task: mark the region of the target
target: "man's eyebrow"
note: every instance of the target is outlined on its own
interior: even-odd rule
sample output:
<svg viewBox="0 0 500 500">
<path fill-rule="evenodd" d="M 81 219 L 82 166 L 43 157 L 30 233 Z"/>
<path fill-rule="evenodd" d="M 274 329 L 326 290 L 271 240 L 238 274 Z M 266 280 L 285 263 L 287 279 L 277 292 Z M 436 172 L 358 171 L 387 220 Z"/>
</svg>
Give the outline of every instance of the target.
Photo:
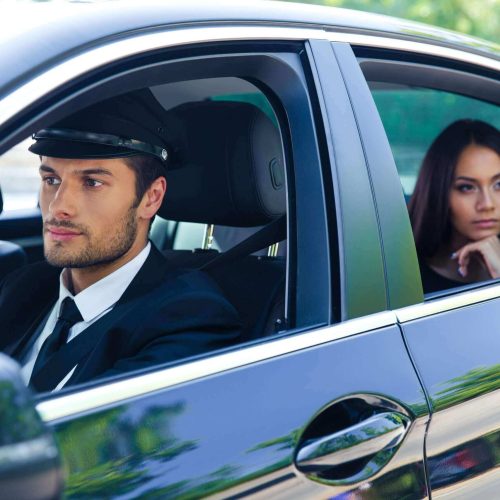
<svg viewBox="0 0 500 500">
<path fill-rule="evenodd" d="M 42 171 L 50 173 L 55 173 L 55 171 L 54 169 L 43 164 L 41 164 L 39 168 L 40 171 Z"/>
<path fill-rule="evenodd" d="M 82 176 L 95 175 L 106 175 L 113 176 L 112 172 L 106 169 L 100 168 L 90 168 L 92 169 L 76 170 L 72 173 Z M 51 173 L 57 173 L 55 169 L 46 165 L 40 164 L 39 170 L 44 172 Z"/>
<path fill-rule="evenodd" d="M 73 173 L 75 173 L 82 176 L 91 175 L 106 175 L 113 176 L 112 172 L 106 169 L 100 168 L 94 168 L 90 169 L 78 170 Z"/>
</svg>

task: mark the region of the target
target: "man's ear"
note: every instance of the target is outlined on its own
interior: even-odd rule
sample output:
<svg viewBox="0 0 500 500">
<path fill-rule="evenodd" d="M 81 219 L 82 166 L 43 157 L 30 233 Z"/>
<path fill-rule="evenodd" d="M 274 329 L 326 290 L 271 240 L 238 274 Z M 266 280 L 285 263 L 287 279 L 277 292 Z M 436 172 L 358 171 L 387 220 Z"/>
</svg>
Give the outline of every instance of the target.
<svg viewBox="0 0 500 500">
<path fill-rule="evenodd" d="M 150 219 L 155 216 L 161 205 L 166 191 L 167 185 L 165 177 L 159 177 L 154 180 L 148 189 L 146 190 L 138 207 L 138 216 L 144 219 Z"/>
</svg>

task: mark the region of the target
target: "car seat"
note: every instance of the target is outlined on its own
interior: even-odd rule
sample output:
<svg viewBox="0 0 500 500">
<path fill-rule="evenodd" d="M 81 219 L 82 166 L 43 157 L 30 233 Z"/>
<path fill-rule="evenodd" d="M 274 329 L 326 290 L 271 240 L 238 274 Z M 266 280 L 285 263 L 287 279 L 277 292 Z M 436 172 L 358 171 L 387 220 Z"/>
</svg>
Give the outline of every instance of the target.
<svg viewBox="0 0 500 500">
<path fill-rule="evenodd" d="M 25 250 L 18 244 L 7 241 L 0 240 L 0 281 L 8 274 L 16 269 L 21 267 L 27 263 L 27 256 Z M 3 211 L 3 197 L 0 190 L 0 215 Z"/>
<path fill-rule="evenodd" d="M 254 105 L 237 102 L 202 101 L 180 105 L 171 111 L 184 130 L 185 150 L 178 153 L 183 159 L 177 167 L 169 170 L 167 177 L 168 191 L 158 215 L 166 219 L 247 228 L 266 226 L 279 219 L 284 220 L 286 212 L 286 194 L 282 145 L 279 131 L 267 116 Z M 260 257 L 244 252 L 231 259 L 222 258 L 223 254 L 209 250 L 186 251 L 165 249 L 164 254 L 173 265 L 190 268 L 201 268 L 212 276 L 240 314 L 243 322 L 243 340 L 250 340 L 275 333 L 285 325 L 285 290 L 286 260 L 282 257 Z M 271 233 L 263 245 L 268 245 L 286 236 L 286 231 Z"/>
</svg>

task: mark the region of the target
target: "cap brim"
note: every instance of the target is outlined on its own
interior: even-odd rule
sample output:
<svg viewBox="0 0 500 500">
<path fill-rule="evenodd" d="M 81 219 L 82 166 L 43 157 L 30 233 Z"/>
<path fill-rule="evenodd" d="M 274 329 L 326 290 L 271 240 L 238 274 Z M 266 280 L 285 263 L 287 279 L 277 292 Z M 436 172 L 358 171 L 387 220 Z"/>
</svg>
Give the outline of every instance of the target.
<svg viewBox="0 0 500 500">
<path fill-rule="evenodd" d="M 28 148 L 30 152 L 43 156 L 58 158 L 73 159 L 86 159 L 109 158 L 128 157 L 137 155 L 138 153 L 126 148 L 96 144 L 70 141 L 61 141 L 46 139 L 38 140 Z"/>
</svg>

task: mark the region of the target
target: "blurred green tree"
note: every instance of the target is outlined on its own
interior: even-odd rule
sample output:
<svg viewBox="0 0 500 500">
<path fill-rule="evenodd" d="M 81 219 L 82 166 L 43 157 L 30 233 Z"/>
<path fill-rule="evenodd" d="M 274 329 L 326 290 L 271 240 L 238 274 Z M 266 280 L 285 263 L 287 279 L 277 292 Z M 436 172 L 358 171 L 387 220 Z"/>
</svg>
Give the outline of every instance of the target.
<svg viewBox="0 0 500 500">
<path fill-rule="evenodd" d="M 498 44 L 500 40 L 500 0 L 443 0 L 439 1 L 431 0 L 286 0 L 290 1 L 355 9 L 383 14 L 425 23 L 438 26 L 488 40 Z"/>
</svg>

